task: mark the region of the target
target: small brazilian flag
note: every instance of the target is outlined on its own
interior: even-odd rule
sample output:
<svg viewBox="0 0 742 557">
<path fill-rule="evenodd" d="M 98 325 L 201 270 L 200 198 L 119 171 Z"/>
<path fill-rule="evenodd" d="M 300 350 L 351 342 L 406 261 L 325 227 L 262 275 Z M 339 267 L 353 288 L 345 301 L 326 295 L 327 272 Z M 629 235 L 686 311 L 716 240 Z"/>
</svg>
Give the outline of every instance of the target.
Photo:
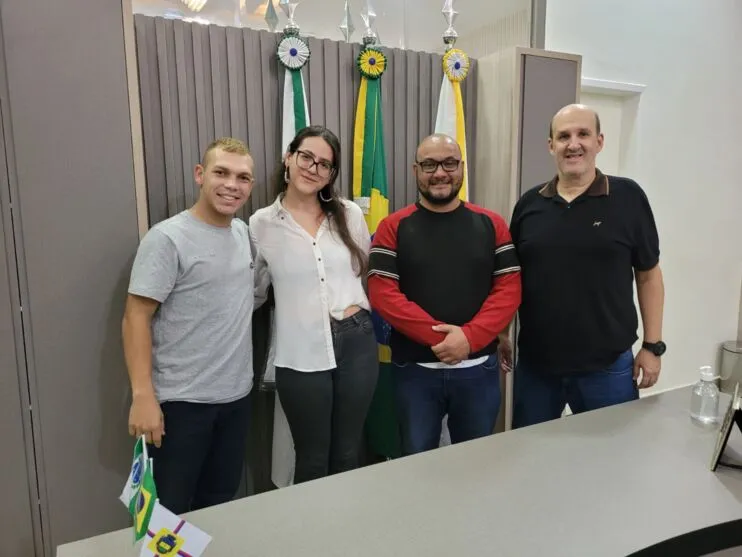
<svg viewBox="0 0 742 557">
<path fill-rule="evenodd" d="M 132 502 L 136 497 L 140 487 L 143 473 L 147 466 L 149 461 L 148 453 L 144 434 L 137 439 L 134 449 L 133 457 L 129 476 L 120 496 L 119 499 L 127 509 L 131 506 Z"/>
<path fill-rule="evenodd" d="M 135 497 L 132 498 L 129 507 L 129 511 L 133 519 L 135 539 L 137 542 L 144 537 L 147 533 L 152 514 L 157 498 L 156 486 L 154 481 L 152 459 L 149 459 L 146 466 L 143 471 L 140 485 Z"/>
</svg>

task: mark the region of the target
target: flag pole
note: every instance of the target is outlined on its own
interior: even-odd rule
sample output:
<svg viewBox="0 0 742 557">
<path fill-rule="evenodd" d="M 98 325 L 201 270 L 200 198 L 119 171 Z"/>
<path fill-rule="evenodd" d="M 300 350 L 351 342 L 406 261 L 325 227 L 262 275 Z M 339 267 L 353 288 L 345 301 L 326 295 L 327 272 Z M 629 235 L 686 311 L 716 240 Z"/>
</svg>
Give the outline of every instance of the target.
<svg viewBox="0 0 742 557">
<path fill-rule="evenodd" d="M 464 163 L 464 174 L 463 181 L 459 196 L 462 201 L 468 201 L 470 197 L 467 166 L 469 162 L 467 158 L 466 131 L 461 83 L 467 76 L 471 64 L 468 55 L 462 50 L 454 48 L 459 35 L 454 28 L 454 23 L 458 13 L 454 8 L 454 0 L 445 0 L 442 12 L 448 25 L 442 36 L 445 47 L 445 53 L 442 61 L 444 73 L 442 81 L 435 127 L 435 133 L 440 133 L 448 135 L 456 140 L 461 149 Z"/>
</svg>

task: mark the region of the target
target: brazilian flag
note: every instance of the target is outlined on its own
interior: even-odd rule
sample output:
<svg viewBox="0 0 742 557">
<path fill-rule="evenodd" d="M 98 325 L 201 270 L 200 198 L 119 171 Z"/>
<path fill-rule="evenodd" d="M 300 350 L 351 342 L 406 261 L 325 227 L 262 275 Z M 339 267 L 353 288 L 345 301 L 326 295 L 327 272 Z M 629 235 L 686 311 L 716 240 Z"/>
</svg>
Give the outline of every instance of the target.
<svg viewBox="0 0 742 557">
<path fill-rule="evenodd" d="M 152 464 L 152 459 L 150 459 L 143 471 L 139 488 L 132 500 L 129 506 L 129 511 L 133 519 L 134 532 L 136 541 L 140 540 L 147 534 L 150 521 L 155 504 L 157 500 L 157 493 L 153 475 Z"/>
<path fill-rule="evenodd" d="M 371 45 L 364 48 L 358 57 L 357 64 L 361 77 L 355 122 L 353 158 L 353 199 L 363 210 L 372 238 L 380 221 L 389 214 L 387 176 L 384 143 L 381 85 L 381 77 L 387 67 L 387 59 L 378 47 Z M 380 374 L 366 424 L 366 430 L 371 450 L 381 457 L 395 458 L 401 455 L 401 447 L 394 403 L 392 379 L 391 351 L 388 345 L 390 327 L 375 311 L 372 315 L 379 348 Z"/>
</svg>

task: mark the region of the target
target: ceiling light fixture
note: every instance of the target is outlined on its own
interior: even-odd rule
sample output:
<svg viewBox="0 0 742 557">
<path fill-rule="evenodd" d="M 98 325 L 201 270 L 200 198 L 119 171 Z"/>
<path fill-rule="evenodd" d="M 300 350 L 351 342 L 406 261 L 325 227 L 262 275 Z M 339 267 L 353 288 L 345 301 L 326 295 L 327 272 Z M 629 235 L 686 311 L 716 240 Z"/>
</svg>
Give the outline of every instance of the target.
<svg viewBox="0 0 742 557">
<path fill-rule="evenodd" d="M 207 2 L 209 0 L 181 0 L 182 3 L 189 9 L 194 12 L 200 12 Z"/>
<path fill-rule="evenodd" d="M 260 17 L 264 17 L 267 10 L 268 3 L 269 2 L 265 1 L 258 5 L 253 14 Z M 277 10 L 279 4 L 278 0 L 273 0 L 273 5 Z M 243 1 L 245 0 L 241 0 L 241 2 Z"/>
</svg>

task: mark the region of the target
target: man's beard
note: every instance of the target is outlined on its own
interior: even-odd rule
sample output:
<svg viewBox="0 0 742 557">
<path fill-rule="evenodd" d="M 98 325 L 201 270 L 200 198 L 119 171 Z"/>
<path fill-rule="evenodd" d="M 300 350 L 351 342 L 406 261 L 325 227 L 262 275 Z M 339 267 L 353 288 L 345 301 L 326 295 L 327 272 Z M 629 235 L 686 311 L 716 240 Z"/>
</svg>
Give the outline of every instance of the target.
<svg viewBox="0 0 742 557">
<path fill-rule="evenodd" d="M 461 184 L 450 183 L 451 189 L 447 195 L 441 197 L 432 195 L 429 190 L 424 190 L 418 181 L 418 190 L 419 194 L 432 204 L 442 206 L 446 205 L 458 197 L 459 192 L 461 188 Z M 432 185 L 439 185 L 437 184 L 429 184 L 428 188 Z"/>
</svg>

